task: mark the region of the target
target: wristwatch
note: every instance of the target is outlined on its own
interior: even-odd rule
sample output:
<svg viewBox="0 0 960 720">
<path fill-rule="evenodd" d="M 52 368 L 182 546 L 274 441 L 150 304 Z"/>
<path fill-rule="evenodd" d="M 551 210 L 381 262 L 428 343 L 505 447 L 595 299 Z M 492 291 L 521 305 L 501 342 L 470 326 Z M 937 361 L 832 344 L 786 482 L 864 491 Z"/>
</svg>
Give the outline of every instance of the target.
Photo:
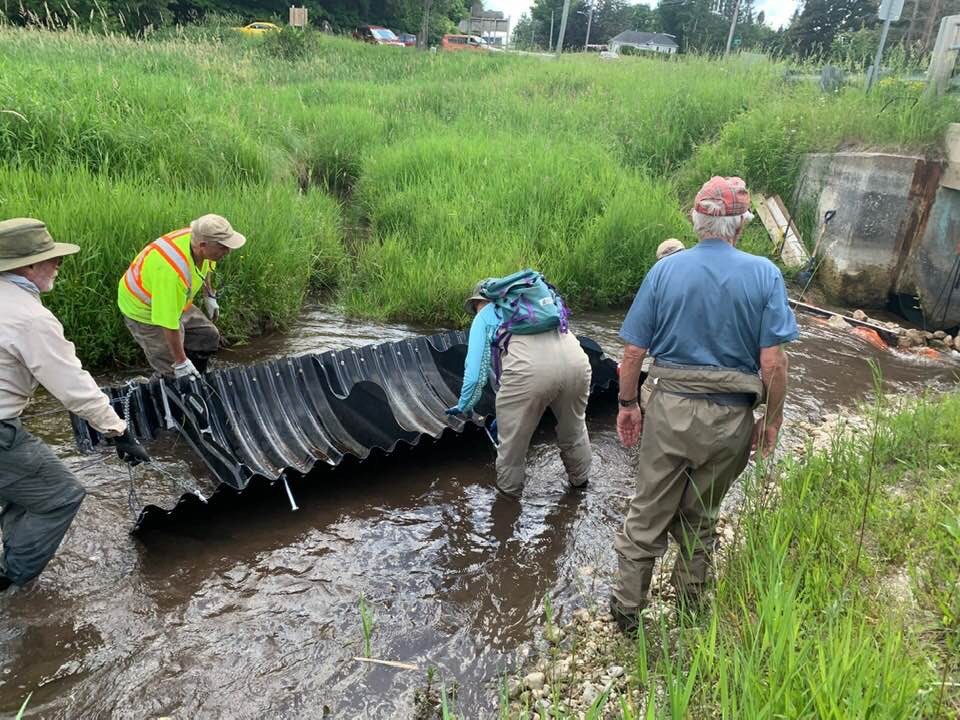
<svg viewBox="0 0 960 720">
<path fill-rule="evenodd" d="M 638 397 L 634 397 L 633 399 L 628 399 L 618 398 L 618 402 L 620 407 L 627 408 L 637 404 Z"/>
</svg>

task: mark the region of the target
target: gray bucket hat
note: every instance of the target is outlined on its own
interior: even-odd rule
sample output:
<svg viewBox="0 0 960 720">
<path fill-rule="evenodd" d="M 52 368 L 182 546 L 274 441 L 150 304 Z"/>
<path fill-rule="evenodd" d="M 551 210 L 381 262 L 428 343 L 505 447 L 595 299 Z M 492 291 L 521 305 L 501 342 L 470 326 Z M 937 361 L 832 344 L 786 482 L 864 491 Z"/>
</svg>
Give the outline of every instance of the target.
<svg viewBox="0 0 960 720">
<path fill-rule="evenodd" d="M 43 222 L 32 218 L 14 218 L 0 222 L 0 272 L 12 270 L 55 258 L 74 254 L 80 251 L 80 247 L 74 244 L 54 242 Z"/>
<path fill-rule="evenodd" d="M 489 301 L 489 299 L 481 294 L 481 290 L 483 286 L 490 278 L 486 278 L 477 282 L 472 293 L 464 302 L 464 309 L 467 314 L 472 315 L 476 314 L 475 306 L 474 303 L 478 301 Z"/>
</svg>

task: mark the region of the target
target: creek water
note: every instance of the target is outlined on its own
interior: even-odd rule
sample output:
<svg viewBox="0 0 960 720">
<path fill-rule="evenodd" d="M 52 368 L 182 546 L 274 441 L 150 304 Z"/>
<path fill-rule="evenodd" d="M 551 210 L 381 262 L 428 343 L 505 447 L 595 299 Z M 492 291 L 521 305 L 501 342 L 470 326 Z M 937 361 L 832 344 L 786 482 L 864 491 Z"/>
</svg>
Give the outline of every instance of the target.
<svg viewBox="0 0 960 720">
<path fill-rule="evenodd" d="M 593 407 L 588 421 L 594 449 L 594 475 L 586 492 L 565 490 L 561 464 L 548 427 L 539 430 L 528 456 L 528 479 L 522 504 L 497 499 L 493 490 L 493 450 L 480 431 L 364 463 L 350 462 L 316 480 L 306 479 L 294 488 L 299 511 L 292 512 L 283 489 L 262 490 L 172 527 L 132 537 L 126 471 L 113 456 L 103 460 L 76 453 L 67 416 L 43 396 L 27 410 L 27 426 L 54 448 L 90 491 L 57 556 L 37 582 L 0 596 L 0 715 L 12 715 L 31 692 L 29 718 L 410 718 L 415 690 L 424 685 L 428 668 L 456 694 L 455 706 L 466 717 L 495 717 L 499 677 L 518 665 L 535 642 L 547 595 L 556 614 L 606 601 L 607 585 L 615 566 L 612 540 L 631 492 L 635 452 L 621 448 L 615 436 L 615 403 Z M 788 419 L 815 420 L 824 413 L 864 398 L 874 387 L 868 359 L 878 362 L 890 389 L 910 394 L 956 381 L 956 357 L 933 361 L 875 348 L 853 334 L 801 317 L 802 338 L 792 346 Z M 225 352 L 221 361 L 239 363 L 398 339 L 429 330 L 401 325 L 370 325 L 317 308 L 307 311 L 295 329 Z M 574 329 L 597 340 L 610 355 L 619 356 L 619 312 L 575 317 Z M 362 596 L 374 620 L 369 649 L 372 657 L 415 664 L 416 672 L 355 661 L 364 652 L 359 601 Z M 185 447 L 170 447 L 160 455 L 169 473 L 208 483 Z"/>
</svg>

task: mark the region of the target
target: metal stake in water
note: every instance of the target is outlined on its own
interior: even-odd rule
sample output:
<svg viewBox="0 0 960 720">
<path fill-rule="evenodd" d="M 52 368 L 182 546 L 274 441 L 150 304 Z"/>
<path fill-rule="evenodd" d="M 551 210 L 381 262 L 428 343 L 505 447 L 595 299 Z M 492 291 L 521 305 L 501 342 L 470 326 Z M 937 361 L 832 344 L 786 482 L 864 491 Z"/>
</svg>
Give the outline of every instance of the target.
<svg viewBox="0 0 960 720">
<path fill-rule="evenodd" d="M 281 477 L 291 506 L 291 510 L 295 511 L 299 510 L 291 490 L 285 473 Z"/>
<path fill-rule="evenodd" d="M 164 412 L 164 417 L 166 424 L 166 429 L 171 430 L 176 429 L 176 425 L 173 419 L 168 399 L 166 393 L 166 385 L 162 376 L 159 381 Z"/>
</svg>

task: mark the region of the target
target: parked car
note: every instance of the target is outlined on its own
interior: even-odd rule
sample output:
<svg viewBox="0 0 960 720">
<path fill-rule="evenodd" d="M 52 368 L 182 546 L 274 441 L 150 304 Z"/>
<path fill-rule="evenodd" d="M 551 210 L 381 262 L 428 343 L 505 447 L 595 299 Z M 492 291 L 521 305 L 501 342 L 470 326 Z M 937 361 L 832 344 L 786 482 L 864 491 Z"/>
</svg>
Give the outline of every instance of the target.
<svg viewBox="0 0 960 720">
<path fill-rule="evenodd" d="M 446 34 L 441 38 L 441 49 L 449 51 L 465 51 L 486 52 L 490 51 L 490 47 L 483 38 L 473 35 L 468 35 Z"/>
<path fill-rule="evenodd" d="M 401 33 L 396 36 L 406 47 L 416 46 L 417 42 L 417 36 L 409 33 Z"/>
<path fill-rule="evenodd" d="M 278 32 L 282 29 L 274 23 L 262 21 L 254 21 L 241 28 L 234 28 L 245 35 L 252 36 L 258 36 L 273 32 Z"/>
<path fill-rule="evenodd" d="M 404 44 L 390 29 L 379 26 L 367 25 L 360 25 L 353 33 L 354 38 L 371 44 L 395 46 L 403 47 Z"/>
</svg>

